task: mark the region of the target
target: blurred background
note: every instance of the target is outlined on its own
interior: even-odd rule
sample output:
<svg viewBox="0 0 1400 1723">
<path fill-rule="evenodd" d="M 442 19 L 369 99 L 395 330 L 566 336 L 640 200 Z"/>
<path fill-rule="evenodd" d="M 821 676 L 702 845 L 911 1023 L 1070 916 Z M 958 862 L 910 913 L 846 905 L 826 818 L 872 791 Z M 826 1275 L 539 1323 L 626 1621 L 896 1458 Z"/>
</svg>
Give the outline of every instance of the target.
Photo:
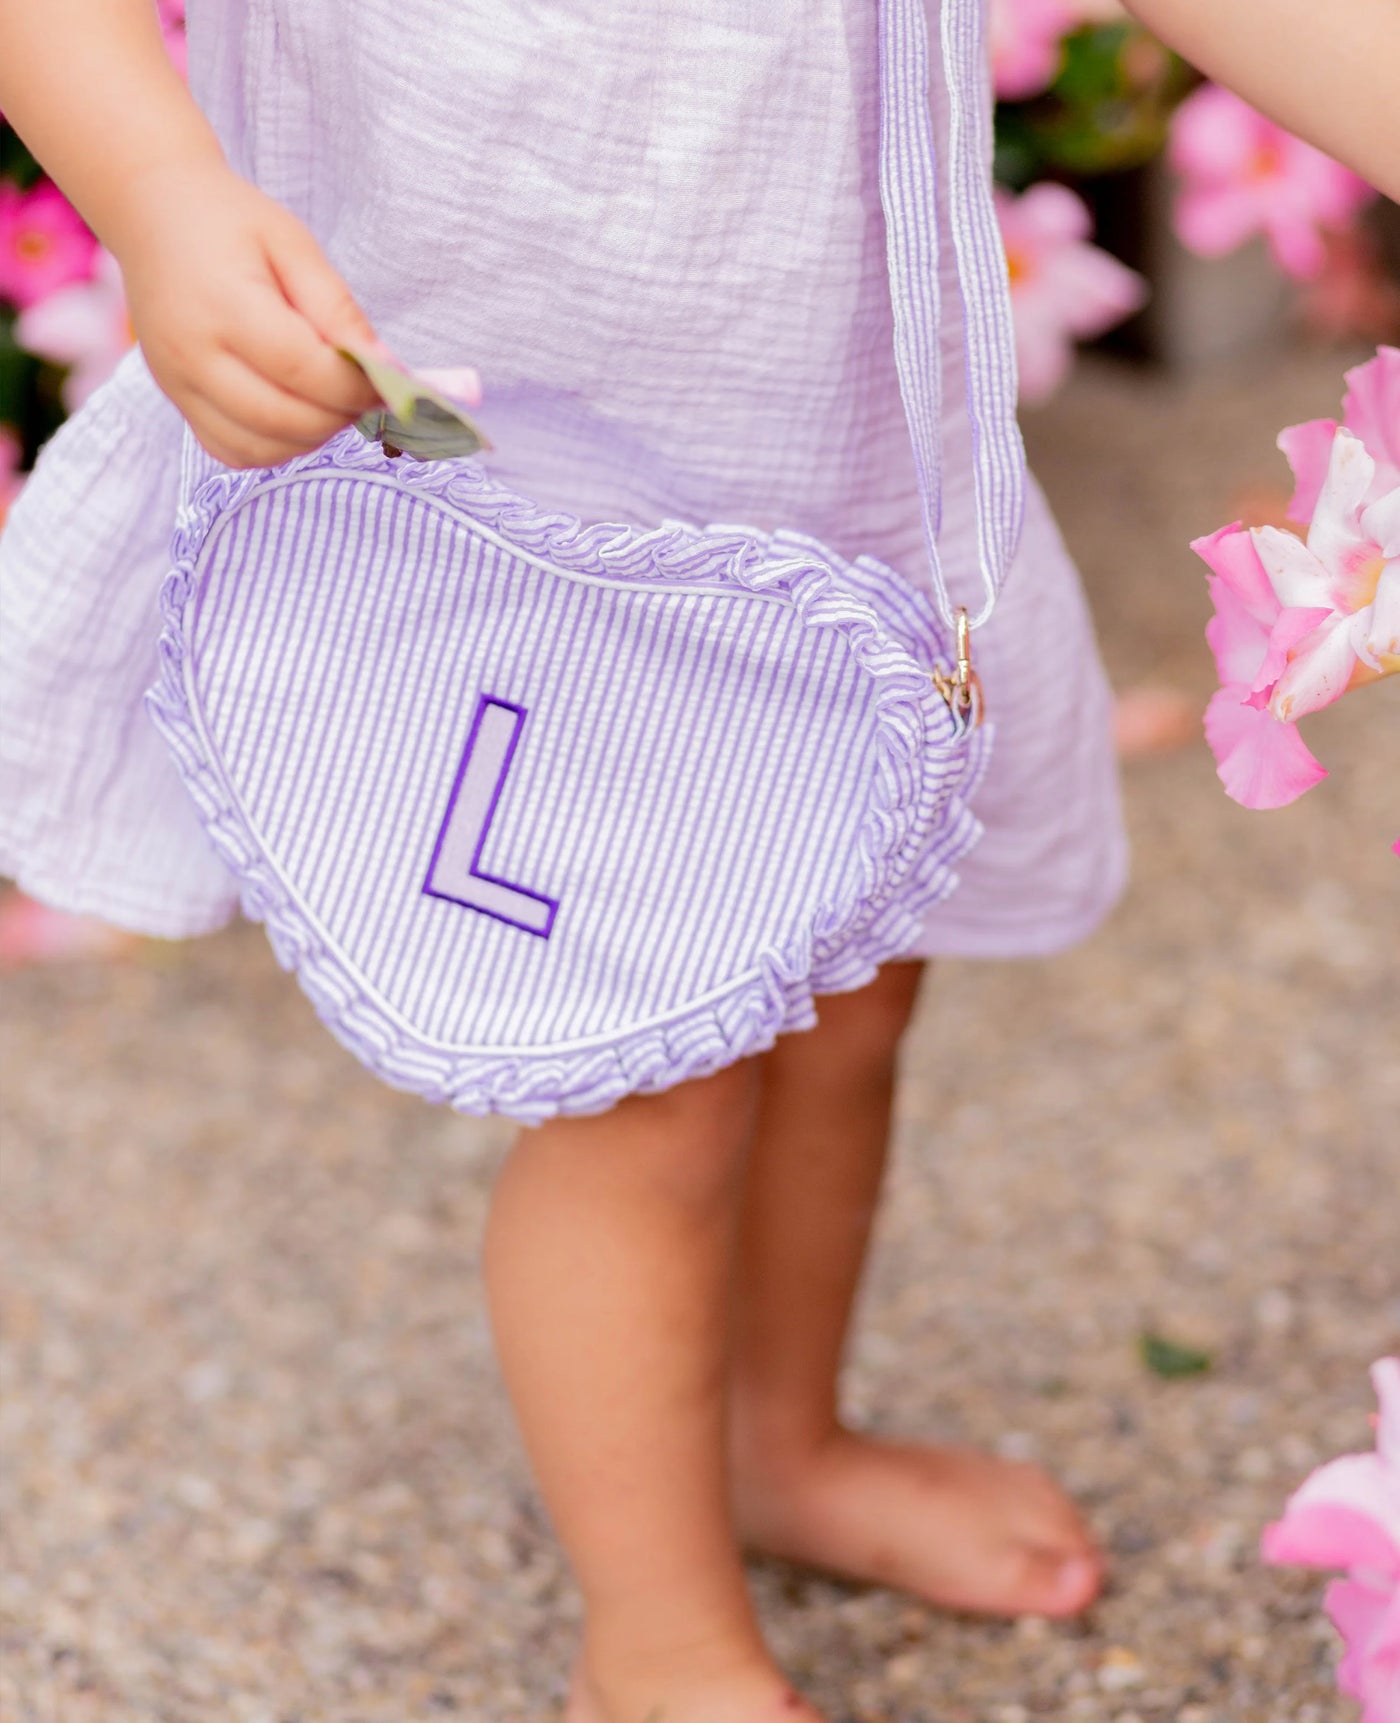
<svg viewBox="0 0 1400 1723">
<path fill-rule="evenodd" d="M 1084 948 L 1040 964 L 946 966 L 928 992 L 909 1048 L 893 1179 L 850 1381 L 854 1414 L 877 1426 L 976 1442 L 1049 1463 L 1085 1500 L 1116 1563 L 1112 1591 L 1083 1623 L 1004 1626 L 945 1620 L 902 1600 L 763 1565 L 754 1578 L 779 1653 L 838 1723 L 1345 1723 L 1358 1713 L 1334 1688 L 1337 1647 L 1314 1577 L 1261 1567 L 1258 1534 L 1313 1464 L 1370 1443 L 1367 1363 L 1400 1347 L 1400 859 L 1400 679 L 1362 689 L 1309 723 L 1330 781 L 1284 812 L 1250 814 L 1224 797 L 1199 722 L 1217 680 L 1202 634 L 1211 606 L 1188 541 L 1231 520 L 1284 524 L 1293 485 L 1273 442 L 1282 426 L 1341 414 L 1344 371 L 1400 337 L 1398 211 L 1352 176 L 1203 80 L 1105 0 L 993 0 L 1000 204 L 1013 285 L 1029 451 L 1085 576 L 1115 686 L 1136 876 L 1125 905 Z M 494 1370 L 476 1271 L 479 1232 L 505 1130 L 443 1115 L 374 1084 L 324 1033 L 251 927 L 171 947 L 50 912 L 9 890 L 0 901 L 4 1012 L 1 1287 L 4 1300 L 0 1717 L 31 1723 L 545 1718 L 563 1688 L 577 1606 L 530 1486 Z M 0 125 L 0 518 L 45 438 L 105 377 L 131 341 L 118 271 L 9 130 Z M 183 53 L 180 0 L 161 0 L 171 53 Z"/>
</svg>

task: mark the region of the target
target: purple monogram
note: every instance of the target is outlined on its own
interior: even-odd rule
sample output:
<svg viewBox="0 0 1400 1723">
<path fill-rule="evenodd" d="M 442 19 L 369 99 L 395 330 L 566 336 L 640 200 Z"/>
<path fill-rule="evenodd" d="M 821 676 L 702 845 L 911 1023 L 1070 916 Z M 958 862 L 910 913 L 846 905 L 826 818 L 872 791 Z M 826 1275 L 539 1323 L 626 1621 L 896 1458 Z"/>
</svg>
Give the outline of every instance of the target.
<svg viewBox="0 0 1400 1723">
<path fill-rule="evenodd" d="M 480 861 L 527 717 L 526 708 L 484 693 L 480 698 L 424 884 L 423 893 L 477 911 L 544 939 L 550 937 L 559 906 L 557 901 L 484 872 Z"/>
</svg>

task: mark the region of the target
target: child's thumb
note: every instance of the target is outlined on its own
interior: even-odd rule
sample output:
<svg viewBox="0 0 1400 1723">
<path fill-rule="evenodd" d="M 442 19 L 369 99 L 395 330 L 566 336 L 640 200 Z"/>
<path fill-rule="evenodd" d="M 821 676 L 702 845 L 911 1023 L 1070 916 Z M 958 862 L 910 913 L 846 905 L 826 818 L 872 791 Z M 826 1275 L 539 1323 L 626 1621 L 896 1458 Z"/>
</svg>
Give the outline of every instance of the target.
<svg viewBox="0 0 1400 1723">
<path fill-rule="evenodd" d="M 279 226 L 268 255 L 275 276 L 289 303 L 306 318 L 322 339 L 334 347 L 378 347 L 378 338 L 346 282 L 330 264 L 313 235 L 294 217 Z"/>
</svg>

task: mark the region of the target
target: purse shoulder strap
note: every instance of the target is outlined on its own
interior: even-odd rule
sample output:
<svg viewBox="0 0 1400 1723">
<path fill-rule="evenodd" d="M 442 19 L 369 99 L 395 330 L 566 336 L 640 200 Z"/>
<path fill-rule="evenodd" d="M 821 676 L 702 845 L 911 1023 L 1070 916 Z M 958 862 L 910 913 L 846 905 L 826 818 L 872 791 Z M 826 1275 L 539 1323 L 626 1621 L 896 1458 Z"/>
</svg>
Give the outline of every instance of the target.
<svg viewBox="0 0 1400 1723">
<path fill-rule="evenodd" d="M 985 0 L 930 0 L 939 7 L 942 58 L 949 114 L 946 196 L 963 309 L 966 389 L 974 458 L 978 556 L 984 600 L 968 622 L 976 629 L 992 615 L 1019 538 L 1024 504 L 1025 459 L 1017 418 L 1017 380 L 1008 273 L 991 189 L 992 95 L 984 32 Z M 939 349 L 940 297 L 937 157 L 930 103 L 928 0 L 880 0 L 879 37 L 881 114 L 880 169 L 898 377 L 914 453 L 934 596 L 950 629 L 959 618 L 938 553 L 942 508 L 942 380 Z"/>
</svg>

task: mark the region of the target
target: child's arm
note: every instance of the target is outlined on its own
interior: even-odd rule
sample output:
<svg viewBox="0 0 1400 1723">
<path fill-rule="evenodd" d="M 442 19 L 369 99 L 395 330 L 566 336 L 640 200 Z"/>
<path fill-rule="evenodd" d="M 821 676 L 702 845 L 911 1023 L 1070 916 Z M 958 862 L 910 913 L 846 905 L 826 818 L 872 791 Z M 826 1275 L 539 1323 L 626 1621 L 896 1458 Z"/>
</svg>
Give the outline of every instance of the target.
<svg viewBox="0 0 1400 1723">
<path fill-rule="evenodd" d="M 133 324 L 152 372 L 210 452 L 230 466 L 271 465 L 321 443 L 376 400 L 358 369 L 336 354 L 335 345 L 374 340 L 348 289 L 299 220 L 228 169 L 212 130 L 166 57 L 153 0 L 0 0 L 0 109 L 122 264 Z"/>
<path fill-rule="evenodd" d="M 1400 200 L 1400 0 L 1124 0 L 1130 12 L 1212 78 L 1233 89 L 1280 124 L 1345 163 L 1392 198 Z"/>
</svg>

